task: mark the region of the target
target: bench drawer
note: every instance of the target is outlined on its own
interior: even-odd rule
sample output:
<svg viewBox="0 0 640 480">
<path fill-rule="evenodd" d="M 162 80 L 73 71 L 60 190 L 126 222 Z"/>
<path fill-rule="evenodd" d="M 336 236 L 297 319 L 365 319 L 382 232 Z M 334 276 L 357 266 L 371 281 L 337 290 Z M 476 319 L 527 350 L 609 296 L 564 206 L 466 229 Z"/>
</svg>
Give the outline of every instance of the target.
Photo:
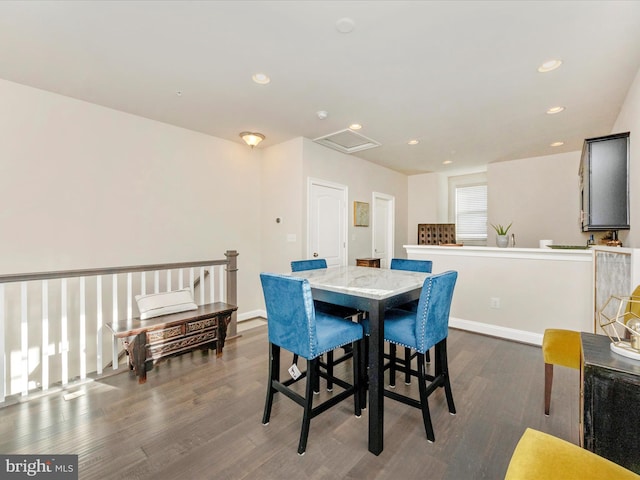
<svg viewBox="0 0 640 480">
<path fill-rule="evenodd" d="M 206 344 L 217 340 L 217 329 L 212 329 L 206 331 L 168 342 L 147 346 L 147 360 L 154 360 L 169 355 L 191 349 L 197 346 Z"/>
<path fill-rule="evenodd" d="M 168 340 L 182 336 L 184 334 L 182 325 L 177 325 L 172 327 L 171 327 L 147 332 L 147 342 L 151 344 L 159 342 L 164 342 Z"/>
<path fill-rule="evenodd" d="M 218 316 L 210 318 L 188 322 L 186 326 L 186 334 L 188 334 L 206 329 L 216 327 L 217 329 L 218 323 Z"/>
</svg>

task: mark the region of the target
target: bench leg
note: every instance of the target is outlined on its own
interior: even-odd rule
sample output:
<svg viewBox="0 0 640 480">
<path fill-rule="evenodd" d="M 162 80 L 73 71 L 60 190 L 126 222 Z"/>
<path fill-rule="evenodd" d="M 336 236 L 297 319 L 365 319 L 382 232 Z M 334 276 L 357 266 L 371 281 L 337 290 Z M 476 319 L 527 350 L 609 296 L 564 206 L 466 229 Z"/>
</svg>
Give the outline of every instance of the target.
<svg viewBox="0 0 640 480">
<path fill-rule="evenodd" d="M 226 337 L 227 327 L 231 320 L 231 315 L 226 316 L 218 318 L 218 328 L 216 346 L 216 356 L 221 357 Z"/>
<path fill-rule="evenodd" d="M 130 360 L 132 364 L 134 372 L 138 377 L 138 383 L 143 385 L 146 381 L 146 373 L 147 369 L 146 360 L 146 333 L 143 332 L 135 336 L 133 341 L 129 345 Z"/>
</svg>

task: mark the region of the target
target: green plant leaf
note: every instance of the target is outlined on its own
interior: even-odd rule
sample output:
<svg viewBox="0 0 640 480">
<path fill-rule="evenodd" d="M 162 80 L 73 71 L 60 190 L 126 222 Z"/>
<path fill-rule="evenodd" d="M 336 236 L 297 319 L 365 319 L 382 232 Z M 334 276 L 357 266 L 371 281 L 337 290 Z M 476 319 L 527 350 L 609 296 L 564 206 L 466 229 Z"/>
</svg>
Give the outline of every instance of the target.
<svg viewBox="0 0 640 480">
<path fill-rule="evenodd" d="M 507 233 L 511 227 L 513 223 L 512 221 L 507 227 L 502 226 L 504 225 L 498 224 L 497 225 L 491 224 L 491 225 L 494 229 L 498 235 L 507 235 Z"/>
</svg>

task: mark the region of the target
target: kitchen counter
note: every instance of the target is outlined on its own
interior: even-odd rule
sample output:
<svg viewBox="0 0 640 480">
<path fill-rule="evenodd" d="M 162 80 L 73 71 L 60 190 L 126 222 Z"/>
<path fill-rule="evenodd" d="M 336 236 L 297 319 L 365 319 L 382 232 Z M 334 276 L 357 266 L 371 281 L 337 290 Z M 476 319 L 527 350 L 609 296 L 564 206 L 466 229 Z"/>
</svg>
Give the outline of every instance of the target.
<svg viewBox="0 0 640 480">
<path fill-rule="evenodd" d="M 595 333 L 594 312 L 594 249 L 508 248 L 464 246 L 460 247 L 446 246 L 404 245 L 408 258 L 433 260 L 433 273 L 456 269 L 459 274 L 451 310 L 450 326 L 533 344 L 541 345 L 543 332 L 547 328 L 562 328 Z"/>
</svg>

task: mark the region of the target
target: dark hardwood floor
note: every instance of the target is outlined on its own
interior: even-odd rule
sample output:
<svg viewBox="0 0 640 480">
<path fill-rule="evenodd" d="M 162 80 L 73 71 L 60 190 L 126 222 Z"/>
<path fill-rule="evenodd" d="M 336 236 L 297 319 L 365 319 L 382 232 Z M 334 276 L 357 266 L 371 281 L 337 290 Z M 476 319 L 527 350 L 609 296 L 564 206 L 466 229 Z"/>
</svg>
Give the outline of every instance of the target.
<svg viewBox="0 0 640 480">
<path fill-rule="evenodd" d="M 223 357 L 197 352 L 170 359 L 149 372 L 147 384 L 139 385 L 134 375 L 127 371 L 61 392 L 0 408 L 0 454 L 79 454 L 79 479 L 375 479 L 503 479 L 512 451 L 526 427 L 536 428 L 577 444 L 579 437 L 579 371 L 556 367 L 550 417 L 543 416 L 543 362 L 540 348 L 455 330 L 450 331 L 448 348 L 454 398 L 458 413 L 454 416 L 449 415 L 442 389 L 429 397 L 436 442 L 427 443 L 419 410 L 385 399 L 385 451 L 378 457 L 367 452 L 367 411 L 358 419 L 353 416 L 351 401 L 344 402 L 312 420 L 308 446 L 304 457 L 296 453 L 303 410 L 285 397 L 277 396 L 269 426 L 261 424 L 267 377 L 267 351 L 266 326 L 251 329 L 226 344 Z M 397 389 L 417 391 L 415 384 L 407 388 L 400 379 Z M 71 391 L 79 393 L 76 398 L 64 400 Z M 283 365 L 290 359 L 283 355 Z"/>
</svg>

